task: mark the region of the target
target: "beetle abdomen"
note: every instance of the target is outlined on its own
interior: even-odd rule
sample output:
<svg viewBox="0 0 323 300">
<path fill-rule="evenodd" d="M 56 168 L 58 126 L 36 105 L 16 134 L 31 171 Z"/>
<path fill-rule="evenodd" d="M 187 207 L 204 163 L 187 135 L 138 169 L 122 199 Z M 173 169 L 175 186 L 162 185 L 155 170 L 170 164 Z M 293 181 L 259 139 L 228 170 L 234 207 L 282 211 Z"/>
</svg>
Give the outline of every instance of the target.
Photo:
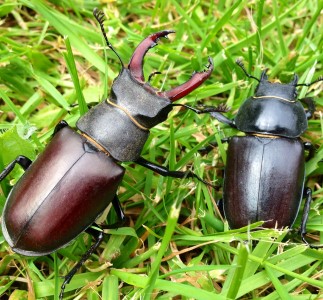
<svg viewBox="0 0 323 300">
<path fill-rule="evenodd" d="M 278 138 L 266 138 L 254 136 L 246 136 L 244 137 L 233 137 L 229 144 L 226 169 L 225 170 L 225 181 L 223 194 L 224 204 L 224 212 L 231 228 L 239 228 L 253 222 L 260 221 L 265 221 L 263 226 L 271 228 L 276 226 L 279 228 L 292 225 L 297 215 L 302 197 L 305 171 L 304 162 L 304 151 L 302 142 L 298 139 Z"/>
<path fill-rule="evenodd" d="M 6 239 L 15 252 L 27 255 L 41 255 L 50 253 L 66 245 L 95 221 L 112 200 L 123 177 L 124 169 L 103 153 L 97 151 L 81 136 L 67 126 L 58 132 L 43 152 L 27 170 L 13 189 L 10 194 L 3 212 L 2 225 L 3 232 Z"/>
</svg>

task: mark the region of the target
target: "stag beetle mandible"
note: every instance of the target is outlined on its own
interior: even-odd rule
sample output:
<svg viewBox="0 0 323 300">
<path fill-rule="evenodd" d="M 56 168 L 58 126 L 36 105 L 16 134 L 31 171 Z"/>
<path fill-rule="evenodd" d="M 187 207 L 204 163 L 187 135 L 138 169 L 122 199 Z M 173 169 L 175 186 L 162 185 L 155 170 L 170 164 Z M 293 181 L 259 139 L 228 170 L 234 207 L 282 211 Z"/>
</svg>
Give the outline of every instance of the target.
<svg viewBox="0 0 323 300">
<path fill-rule="evenodd" d="M 76 272 L 101 243 L 104 234 L 90 227 L 107 206 L 112 203 L 120 221 L 125 218 L 116 193 L 125 171 L 118 162 L 133 161 L 163 176 L 170 176 L 176 178 L 196 178 L 205 182 L 192 172 L 171 171 L 146 160 L 139 155 L 149 135 L 149 129 L 165 120 L 175 104 L 171 103 L 182 98 L 200 86 L 212 74 L 213 64 L 211 58 L 206 71 L 196 73 L 185 83 L 168 91 L 158 92 L 144 80 L 143 69 L 143 62 L 146 52 L 157 44 L 158 39 L 174 32 L 165 30 L 152 34 L 142 41 L 133 53 L 129 66 L 125 67 L 120 57 L 108 40 L 103 26 L 104 16 L 101 11 L 94 10 L 94 15 L 99 23 L 108 47 L 116 54 L 122 65 L 121 72 L 112 84 L 110 98 L 94 107 L 77 121 L 78 133 L 71 129 L 65 121 L 60 122 L 55 129 L 53 138 L 46 148 L 33 163 L 26 157 L 20 156 L 8 165 L 0 175 L 1 182 L 13 169 L 17 163 L 26 171 L 11 191 L 7 199 L 2 216 L 2 230 L 5 238 L 12 249 L 17 253 L 29 256 L 39 256 L 48 254 L 68 244 L 84 231 L 94 235 L 96 242 L 65 277 L 61 288 L 60 299 L 62 299 L 65 287 Z M 220 106 L 218 111 L 224 111 Z M 116 226 L 112 224 L 109 228 Z"/>
</svg>

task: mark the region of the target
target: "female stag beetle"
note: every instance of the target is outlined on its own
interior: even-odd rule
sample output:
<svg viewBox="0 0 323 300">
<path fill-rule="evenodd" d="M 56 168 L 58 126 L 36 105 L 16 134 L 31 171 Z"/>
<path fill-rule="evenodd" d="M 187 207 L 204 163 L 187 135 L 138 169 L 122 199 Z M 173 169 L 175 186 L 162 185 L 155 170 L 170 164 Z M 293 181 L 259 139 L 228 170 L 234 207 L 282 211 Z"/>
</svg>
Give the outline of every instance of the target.
<svg viewBox="0 0 323 300">
<path fill-rule="evenodd" d="M 174 105 L 172 102 L 182 98 L 200 86 L 210 75 L 213 69 L 213 64 L 211 58 L 206 71 L 194 73 L 188 81 L 177 87 L 160 93 L 144 81 L 143 62 L 146 52 L 157 44 L 158 38 L 165 37 L 174 31 L 160 31 L 149 36 L 141 42 L 132 55 L 129 65 L 125 67 L 120 57 L 108 40 L 103 26 L 104 16 L 102 12 L 95 9 L 94 15 L 98 22 L 108 47 L 116 54 L 122 65 L 121 72 L 113 82 L 110 98 L 94 107 L 77 121 L 77 126 L 80 134 L 70 128 L 65 121 L 60 122 L 55 129 L 53 138 L 46 148 L 33 163 L 26 157 L 20 156 L 8 165 L 0 175 L 1 182 L 13 169 L 17 163 L 26 171 L 11 191 L 7 199 L 2 216 L 2 231 L 7 242 L 15 252 L 29 256 L 39 256 L 48 254 L 68 244 L 84 231 L 94 235 L 96 242 L 65 277 L 61 288 L 60 299 L 62 299 L 65 287 L 76 272 L 99 245 L 103 238 L 103 233 L 90 228 L 96 219 L 111 202 L 120 220 L 125 219 L 116 192 L 126 170 L 118 162 L 133 161 L 163 176 L 169 176 L 177 178 L 196 178 L 205 182 L 192 172 L 172 171 L 148 161 L 139 155 L 148 137 L 150 128 L 164 121 Z M 112 224 L 109 228 L 116 226 Z"/>
<path fill-rule="evenodd" d="M 312 98 L 297 99 L 297 86 L 308 86 L 323 80 L 322 76 L 308 84 L 298 84 L 298 77 L 295 73 L 293 80 L 289 84 L 273 83 L 267 80 L 266 70 L 262 72 L 260 79 L 248 74 L 242 62 L 237 59 L 237 64 L 241 67 L 246 76 L 259 82 L 254 95 L 246 100 L 239 109 L 237 114 L 233 120 L 229 119 L 219 112 L 212 111 L 212 107 L 205 107 L 201 110 L 197 110 L 198 113 L 208 112 L 220 122 L 224 123 L 245 133 L 245 136 L 237 136 L 222 140 L 228 142 L 227 158 L 224 175 L 223 198 L 223 210 L 226 218 L 231 228 L 239 228 L 257 221 L 264 221 L 263 226 L 267 228 L 280 228 L 292 226 L 297 216 L 302 198 L 306 196 L 306 201 L 300 229 L 302 240 L 308 245 L 310 244 L 305 240 L 307 219 L 312 198 L 312 192 L 310 188 L 304 188 L 305 176 L 305 165 L 304 150 L 312 148 L 310 143 L 303 143 L 299 137 L 307 128 L 307 120 L 312 117 L 315 110 L 315 106 Z M 213 146 L 208 146 L 203 151 L 210 151 Z M 301 102 L 305 103 L 309 107 L 305 110 Z M 309 245 L 317 248 L 322 246 Z"/>
</svg>

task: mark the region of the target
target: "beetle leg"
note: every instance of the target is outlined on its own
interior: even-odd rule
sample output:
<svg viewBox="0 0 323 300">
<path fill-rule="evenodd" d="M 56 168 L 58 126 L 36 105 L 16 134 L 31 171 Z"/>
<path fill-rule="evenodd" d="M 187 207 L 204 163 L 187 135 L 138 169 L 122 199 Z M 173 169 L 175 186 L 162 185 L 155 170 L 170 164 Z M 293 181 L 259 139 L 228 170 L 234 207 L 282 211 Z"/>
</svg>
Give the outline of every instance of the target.
<svg viewBox="0 0 323 300">
<path fill-rule="evenodd" d="M 184 107 L 190 110 L 191 110 L 197 114 L 209 113 L 214 112 L 226 112 L 230 109 L 225 105 L 221 104 L 217 106 L 203 106 L 203 108 L 202 109 L 198 108 L 183 104 L 172 104 L 172 106 L 179 106 Z"/>
<path fill-rule="evenodd" d="M 198 87 L 210 76 L 214 68 L 213 61 L 210 57 L 208 59 L 209 63 L 207 66 L 207 70 L 200 72 L 194 72 L 191 78 L 186 82 L 172 89 L 167 91 L 159 92 L 158 94 L 162 97 L 168 98 L 172 102 L 182 98 L 187 95 Z"/>
<path fill-rule="evenodd" d="M 131 74 L 136 80 L 141 82 L 144 83 L 143 67 L 143 63 L 144 57 L 148 50 L 157 45 L 157 42 L 159 38 L 163 37 L 167 37 L 168 34 L 173 33 L 175 32 L 171 30 L 165 30 L 152 34 L 146 38 L 138 45 L 131 58 L 128 68 L 129 69 Z"/>
<path fill-rule="evenodd" d="M 123 224 L 125 220 L 125 215 L 122 208 L 118 197 L 117 196 L 116 194 L 112 202 L 113 206 L 119 220 L 118 224 L 120 225 L 120 223 Z M 117 226 L 119 227 L 121 227 L 119 226 Z"/>
<path fill-rule="evenodd" d="M 226 112 L 230 109 L 225 105 L 221 104 L 217 106 L 202 106 L 202 109 L 193 107 L 187 105 L 181 104 L 171 104 L 174 106 L 182 106 L 193 111 L 198 114 L 208 113 L 220 122 L 228 125 L 233 128 L 236 128 L 234 121 L 230 119 L 223 115 L 222 116 L 222 112 Z"/>
<path fill-rule="evenodd" d="M 308 110 L 305 110 L 307 119 L 311 119 L 312 118 L 314 113 L 316 109 L 315 108 L 315 104 L 313 100 L 314 99 L 310 97 L 306 97 L 298 100 L 306 104 L 308 108 Z"/>
<path fill-rule="evenodd" d="M 123 225 L 126 219 L 124 213 L 117 195 L 116 194 L 114 198 L 112 201 L 113 206 L 116 213 L 119 221 L 113 224 L 100 224 L 100 228 L 103 229 L 116 229 Z"/>
<path fill-rule="evenodd" d="M 0 181 L 2 181 L 14 168 L 16 164 L 18 164 L 25 170 L 31 165 L 32 161 L 28 158 L 24 156 L 20 155 L 15 160 L 10 163 L 9 164 L 0 174 Z"/>
<path fill-rule="evenodd" d="M 198 152 L 202 155 L 204 155 L 208 153 L 216 147 L 218 146 L 218 144 L 215 140 L 215 142 L 210 142 L 207 144 L 209 145 L 199 149 Z M 229 137 L 221 139 L 222 144 L 223 143 L 227 143 L 229 142 L 231 138 Z"/>
<path fill-rule="evenodd" d="M 82 266 L 85 262 L 99 246 L 100 245 L 102 241 L 104 236 L 104 232 L 96 230 L 90 227 L 86 229 L 86 232 L 94 237 L 96 241 L 87 251 L 81 258 L 81 259 L 71 270 L 68 274 L 64 276 L 64 281 L 62 285 L 61 284 L 61 289 L 59 297 L 60 300 L 64 299 L 63 298 L 63 296 L 66 285 L 70 282 L 72 278 L 75 274 Z M 94 224 L 93 225 L 100 227 L 98 225 Z"/>
<path fill-rule="evenodd" d="M 306 198 L 304 207 L 303 214 L 301 222 L 301 227 L 299 231 L 300 231 L 301 237 L 304 243 L 308 245 L 311 248 L 323 248 L 323 245 L 317 245 L 309 244 L 305 237 L 306 235 L 306 226 L 309 214 L 310 208 L 310 204 L 312 200 L 312 191 L 311 189 L 307 187 L 304 191 L 304 194 Z"/>
<path fill-rule="evenodd" d="M 194 173 L 190 171 L 182 172 L 184 171 L 172 171 L 165 167 L 158 165 L 147 160 L 141 157 L 139 157 L 135 162 L 142 166 L 155 172 L 160 175 L 165 176 L 167 176 L 175 178 L 195 178 L 203 183 L 212 187 L 216 187 L 210 183 L 205 181 L 197 175 Z"/>
<path fill-rule="evenodd" d="M 81 258 L 81 259 L 64 278 L 64 281 L 61 287 L 61 290 L 59 298 L 61 300 L 63 299 L 63 296 L 66 285 L 69 284 L 72 278 L 75 274 L 83 265 L 88 258 L 92 255 L 94 251 L 98 248 L 102 241 L 104 236 L 104 232 L 102 231 L 97 230 L 93 228 L 90 227 L 85 230 L 86 232 L 94 237 L 96 241 L 87 251 Z M 103 229 L 110 229 L 117 228 L 124 223 L 125 219 L 125 216 L 120 204 L 120 202 L 116 194 L 112 202 L 113 205 L 119 220 L 119 221 L 113 224 L 109 225 L 100 225 L 94 224 L 92 225 Z"/>
<path fill-rule="evenodd" d="M 305 150 L 308 150 L 308 154 L 306 158 L 306 162 L 307 161 L 314 157 L 316 150 L 312 143 L 308 142 L 304 142 L 303 145 Z"/>
</svg>

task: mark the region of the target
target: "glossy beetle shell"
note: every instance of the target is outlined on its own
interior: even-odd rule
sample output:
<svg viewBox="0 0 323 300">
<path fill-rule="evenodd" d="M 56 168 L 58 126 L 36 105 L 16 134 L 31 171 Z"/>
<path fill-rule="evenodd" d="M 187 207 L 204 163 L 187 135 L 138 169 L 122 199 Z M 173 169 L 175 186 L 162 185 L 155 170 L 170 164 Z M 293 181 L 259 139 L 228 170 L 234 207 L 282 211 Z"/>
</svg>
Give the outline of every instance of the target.
<svg viewBox="0 0 323 300">
<path fill-rule="evenodd" d="M 293 138 L 299 137 L 302 133 L 306 131 L 308 124 L 305 110 L 300 102 L 289 102 L 269 96 L 266 98 L 248 98 L 241 106 L 235 118 L 235 124 L 240 131 L 248 133 L 261 133 Z"/>
<path fill-rule="evenodd" d="M 2 227 L 4 237 L 15 252 L 30 256 L 37 256 L 50 253 L 66 245 L 93 223 L 113 199 L 124 174 L 124 168 L 116 164 L 110 157 L 94 149 L 87 140 L 68 127 L 63 127 L 54 137 L 44 151 L 27 170 L 12 190 L 8 198 L 3 212 Z"/>
<path fill-rule="evenodd" d="M 257 221 L 265 221 L 263 226 L 270 228 L 277 226 L 279 228 L 288 226 L 292 226 L 297 215 L 302 198 L 305 172 L 304 159 L 304 150 L 302 142 L 298 139 L 278 138 L 265 138 L 254 136 L 246 136 L 244 137 L 233 137 L 229 144 L 227 155 L 227 164 L 225 170 L 225 179 L 223 195 L 224 212 L 231 228 L 239 228 Z"/>
</svg>

